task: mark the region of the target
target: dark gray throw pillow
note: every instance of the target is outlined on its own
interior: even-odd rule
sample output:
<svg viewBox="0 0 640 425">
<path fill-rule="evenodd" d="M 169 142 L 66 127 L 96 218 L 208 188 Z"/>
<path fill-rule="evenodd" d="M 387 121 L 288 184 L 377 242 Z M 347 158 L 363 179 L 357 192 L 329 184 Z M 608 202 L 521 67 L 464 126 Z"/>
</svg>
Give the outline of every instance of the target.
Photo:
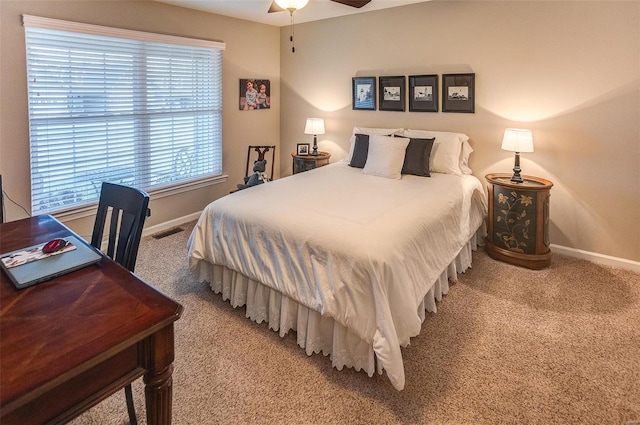
<svg viewBox="0 0 640 425">
<path fill-rule="evenodd" d="M 369 135 L 361 134 L 356 134 L 355 137 L 354 149 L 349 166 L 357 168 L 364 168 L 367 158 L 368 154 L 369 142 Z"/>
<path fill-rule="evenodd" d="M 431 152 L 435 138 L 424 139 L 418 138 L 410 138 L 410 141 L 406 149 L 405 157 L 401 174 L 410 174 L 420 176 L 430 177 L 429 162 Z"/>
</svg>

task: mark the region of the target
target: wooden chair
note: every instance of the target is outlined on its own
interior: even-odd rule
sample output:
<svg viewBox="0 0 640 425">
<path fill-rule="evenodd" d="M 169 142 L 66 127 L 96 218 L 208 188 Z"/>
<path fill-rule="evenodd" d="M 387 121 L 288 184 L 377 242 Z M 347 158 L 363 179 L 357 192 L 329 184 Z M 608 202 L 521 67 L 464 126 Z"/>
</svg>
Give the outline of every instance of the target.
<svg viewBox="0 0 640 425">
<path fill-rule="evenodd" d="M 109 210 L 111 213 L 108 231 L 108 241 L 106 255 L 132 272 L 134 271 L 138 249 L 145 220 L 151 214 L 148 207 L 149 195 L 143 191 L 127 186 L 103 182 L 101 188 L 99 203 L 91 241 L 91 245 L 102 250 L 102 241 Z M 131 425 L 138 425 L 133 400 L 131 383 L 125 387 L 125 393 L 128 413 Z"/>
<path fill-rule="evenodd" d="M 264 160 L 268 152 L 271 152 L 271 159 L 267 158 L 267 167 L 271 163 L 271 174 L 267 174 L 268 179 L 271 180 L 273 179 L 275 163 L 275 157 L 276 145 L 269 146 L 265 145 L 249 145 L 248 149 L 246 167 L 245 171 L 245 175 L 243 179 L 245 185 L 249 179 L 250 175 L 250 170 L 253 170 L 253 164 L 255 161 Z M 238 191 L 238 189 L 234 189 L 229 192 L 234 193 Z M 255 154 L 252 159 L 252 152 L 258 153 L 256 158 Z"/>
<path fill-rule="evenodd" d="M 271 146 L 261 145 L 262 146 L 254 145 L 249 145 L 248 148 L 247 160 L 245 174 L 246 177 L 250 176 L 249 171 L 253 169 L 253 163 L 256 161 L 260 161 L 265 159 L 266 152 L 271 152 L 271 159 L 267 158 L 267 165 L 271 162 L 271 172 L 268 176 L 271 181 L 274 175 L 275 157 L 276 145 Z M 257 158 L 252 159 L 252 151 L 257 153 Z"/>
<path fill-rule="evenodd" d="M 0 175 L 0 223 L 3 223 L 4 221 L 4 193 L 2 187 L 2 175 Z"/>
</svg>

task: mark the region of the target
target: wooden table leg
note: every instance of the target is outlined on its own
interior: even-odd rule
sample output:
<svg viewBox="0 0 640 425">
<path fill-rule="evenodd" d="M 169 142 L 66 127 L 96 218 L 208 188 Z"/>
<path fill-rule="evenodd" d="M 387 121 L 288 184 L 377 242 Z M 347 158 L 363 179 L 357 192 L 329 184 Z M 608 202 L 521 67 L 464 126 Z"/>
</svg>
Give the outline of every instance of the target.
<svg viewBox="0 0 640 425">
<path fill-rule="evenodd" d="M 172 324 L 149 337 L 147 372 L 144 376 L 145 390 L 145 397 L 147 416 L 147 423 L 150 425 L 170 425 L 172 418 L 172 378 L 174 354 L 174 330 Z"/>
</svg>

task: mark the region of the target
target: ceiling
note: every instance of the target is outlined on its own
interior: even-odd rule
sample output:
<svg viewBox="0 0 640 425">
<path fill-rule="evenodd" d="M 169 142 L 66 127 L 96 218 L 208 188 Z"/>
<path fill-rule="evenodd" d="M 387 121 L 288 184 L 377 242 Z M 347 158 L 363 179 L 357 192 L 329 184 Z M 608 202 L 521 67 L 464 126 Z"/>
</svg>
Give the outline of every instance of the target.
<svg viewBox="0 0 640 425">
<path fill-rule="evenodd" d="M 286 11 L 274 13 L 268 13 L 272 0 L 155 0 L 161 2 L 237 18 L 281 27 L 289 25 L 291 21 L 290 14 Z M 295 23 L 302 23 L 352 14 L 406 5 L 408 4 L 424 2 L 430 0 L 373 0 L 365 6 L 359 9 L 347 6 L 327 0 L 310 0 L 308 5 L 293 14 Z"/>
</svg>

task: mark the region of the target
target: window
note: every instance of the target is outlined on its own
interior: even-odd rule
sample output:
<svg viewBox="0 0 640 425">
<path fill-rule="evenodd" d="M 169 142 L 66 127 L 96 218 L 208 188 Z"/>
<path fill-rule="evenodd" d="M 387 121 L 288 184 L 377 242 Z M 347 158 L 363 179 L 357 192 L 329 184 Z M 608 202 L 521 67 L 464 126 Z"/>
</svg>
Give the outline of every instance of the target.
<svg viewBox="0 0 640 425">
<path fill-rule="evenodd" d="M 23 19 L 26 38 L 31 170 L 32 215 L 72 209 L 97 202 L 102 181 L 131 185 L 152 193 L 155 189 L 184 186 L 220 176 L 222 172 L 222 55 L 224 43 L 153 34 L 35 17 L 24 15 Z"/>
</svg>

